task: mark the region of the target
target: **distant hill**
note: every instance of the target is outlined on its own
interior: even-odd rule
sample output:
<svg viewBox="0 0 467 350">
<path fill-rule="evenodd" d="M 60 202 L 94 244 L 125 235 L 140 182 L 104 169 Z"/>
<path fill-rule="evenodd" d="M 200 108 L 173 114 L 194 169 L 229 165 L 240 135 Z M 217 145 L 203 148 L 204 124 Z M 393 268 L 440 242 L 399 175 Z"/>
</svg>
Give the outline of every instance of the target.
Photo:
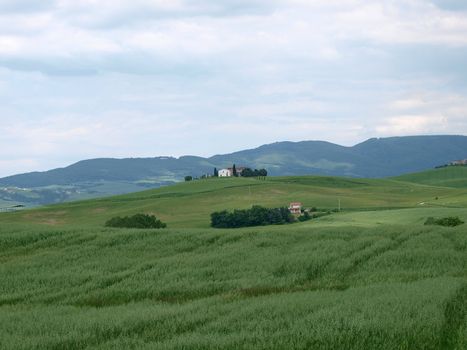
<svg viewBox="0 0 467 350">
<path fill-rule="evenodd" d="M 412 136 L 410 137 L 373 138 L 351 147 L 346 147 L 323 141 L 279 142 L 248 150 L 205 158 L 195 156 L 116 159 L 95 159 L 82 161 L 64 168 L 17 175 L 0 179 L 0 200 L 17 203 L 44 204 L 80 199 L 91 198 L 130 192 L 157 187 L 182 180 L 185 175 L 199 176 L 203 174 L 212 173 L 214 167 L 221 168 L 234 164 L 267 169 L 270 175 L 304 175 L 309 174 L 377 178 L 388 177 L 430 169 L 457 159 L 467 158 L 467 136 Z"/>
</svg>

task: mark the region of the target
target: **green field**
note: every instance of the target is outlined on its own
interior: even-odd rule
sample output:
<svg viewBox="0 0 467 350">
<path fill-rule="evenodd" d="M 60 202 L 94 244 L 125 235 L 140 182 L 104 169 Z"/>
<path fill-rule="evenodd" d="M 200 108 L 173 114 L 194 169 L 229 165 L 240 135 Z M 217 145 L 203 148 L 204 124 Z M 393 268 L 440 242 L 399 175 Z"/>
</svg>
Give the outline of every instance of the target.
<svg viewBox="0 0 467 350">
<path fill-rule="evenodd" d="M 394 179 L 416 183 L 429 185 L 434 186 L 441 186 L 459 188 L 467 188 L 467 166 L 450 166 L 442 168 L 413 174 L 404 175 L 397 177 Z"/>
<path fill-rule="evenodd" d="M 308 177 L 273 177 L 266 180 L 260 180 L 248 178 L 225 178 L 202 180 L 165 187 L 159 189 L 94 200 L 68 203 L 46 207 L 13 215 L 2 215 L 2 222 L 7 223 L 25 222 L 56 227 L 102 227 L 106 220 L 117 215 L 128 215 L 142 212 L 154 214 L 168 224 L 172 228 L 209 228 L 209 216 L 211 212 L 224 209 L 247 208 L 257 204 L 269 207 L 286 206 L 292 201 L 300 201 L 307 207 L 315 207 L 327 209 L 337 209 L 339 201 L 344 212 L 368 210 L 378 210 L 404 208 L 467 208 L 467 186 L 461 189 L 457 188 L 435 187 L 394 180 L 368 179 L 354 179 L 310 176 Z"/>
<path fill-rule="evenodd" d="M 96 200 L 77 202 L 0 215 L 0 349 L 460 349 L 467 349 L 467 225 L 451 228 L 422 225 L 427 217 L 458 216 L 467 222 L 467 186 L 440 184 L 430 185 L 415 178 L 376 180 L 309 176 L 257 179 L 213 179 L 180 184 L 155 190 Z M 302 201 L 307 208 L 334 209 L 341 203 L 341 212 L 306 222 L 288 225 L 222 230 L 209 228 L 209 213 L 223 209 L 247 208 L 254 204 L 271 207 L 288 205 L 289 201 Z M 169 229 L 157 230 L 108 229 L 102 225 L 111 216 L 141 213 L 154 214 L 168 224 Z"/>
</svg>

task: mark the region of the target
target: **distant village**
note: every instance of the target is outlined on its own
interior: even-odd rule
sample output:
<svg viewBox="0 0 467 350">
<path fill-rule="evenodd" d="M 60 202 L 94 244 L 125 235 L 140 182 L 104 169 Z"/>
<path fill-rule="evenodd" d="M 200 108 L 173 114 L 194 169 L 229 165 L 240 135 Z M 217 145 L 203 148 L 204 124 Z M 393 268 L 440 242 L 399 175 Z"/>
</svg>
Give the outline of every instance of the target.
<svg viewBox="0 0 467 350">
<path fill-rule="evenodd" d="M 467 159 L 463 159 L 461 160 L 456 160 L 444 165 L 438 166 L 435 168 L 441 168 L 451 166 L 467 166 Z"/>
<path fill-rule="evenodd" d="M 461 165 L 462 166 L 466 166 L 467 164 L 467 159 L 462 159 L 464 160 L 457 160 L 450 163 L 449 165 L 453 166 L 457 166 Z"/>
</svg>

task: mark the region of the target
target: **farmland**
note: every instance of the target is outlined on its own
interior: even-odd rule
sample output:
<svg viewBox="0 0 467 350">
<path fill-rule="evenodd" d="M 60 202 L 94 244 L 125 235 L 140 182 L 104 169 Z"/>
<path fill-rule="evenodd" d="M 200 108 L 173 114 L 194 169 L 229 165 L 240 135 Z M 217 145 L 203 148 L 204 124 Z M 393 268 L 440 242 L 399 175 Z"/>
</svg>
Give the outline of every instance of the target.
<svg viewBox="0 0 467 350">
<path fill-rule="evenodd" d="M 467 187 L 442 184 L 431 185 L 416 178 L 376 180 L 310 176 L 306 177 L 275 177 L 264 181 L 253 179 L 210 179 L 121 196 L 56 205 L 28 211 L 0 214 L 0 348 L 11 349 L 383 349 L 466 349 L 467 343 L 467 231 L 464 225 L 454 228 L 422 225 L 429 216 L 458 216 L 467 221 Z M 234 229 L 213 229 L 209 227 L 209 213 L 217 210 L 249 207 L 254 204 L 272 207 L 287 205 L 290 201 L 301 201 L 307 207 L 334 209 L 341 203 L 343 211 L 307 222 L 287 225 Z M 110 216 L 152 213 L 168 224 L 169 229 L 155 230 L 109 229 L 102 225 Z"/>
</svg>

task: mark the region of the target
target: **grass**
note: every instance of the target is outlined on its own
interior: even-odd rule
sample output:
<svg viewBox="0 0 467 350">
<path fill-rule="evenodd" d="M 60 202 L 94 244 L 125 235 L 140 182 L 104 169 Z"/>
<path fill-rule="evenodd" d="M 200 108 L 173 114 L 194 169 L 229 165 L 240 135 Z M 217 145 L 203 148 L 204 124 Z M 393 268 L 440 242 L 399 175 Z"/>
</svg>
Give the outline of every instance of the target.
<svg viewBox="0 0 467 350">
<path fill-rule="evenodd" d="M 110 217 L 143 213 L 156 216 L 173 228 L 208 228 L 210 212 L 223 210 L 244 209 L 256 204 L 268 207 L 286 206 L 293 201 L 301 201 L 305 206 L 332 209 L 337 207 L 340 199 L 342 208 L 347 211 L 426 207 L 467 207 L 467 188 L 461 189 L 428 186 L 393 180 L 355 179 L 316 177 L 287 177 L 271 178 L 265 181 L 254 179 L 212 179 L 179 184 L 158 189 L 96 200 L 68 203 L 2 216 L 2 221 L 6 223 L 25 222 L 63 227 L 83 226 L 92 227 L 101 227 Z"/>
<path fill-rule="evenodd" d="M 458 188 L 467 188 L 467 166 L 449 166 L 443 168 L 435 169 L 428 171 L 417 173 L 400 176 L 395 178 L 397 180 L 410 182 L 429 185 L 434 186 L 440 186 Z"/>
<path fill-rule="evenodd" d="M 467 190 L 422 185 L 396 180 L 360 180 L 320 177 L 292 177 L 260 181 L 252 179 L 220 179 L 194 182 L 123 196 L 60 205 L 0 216 L 0 349 L 412 349 L 465 349 L 467 345 L 467 232 L 465 225 L 454 228 L 422 225 L 428 216 L 458 216 L 467 220 Z M 208 228 L 209 212 L 223 208 L 248 207 L 253 203 L 276 207 L 298 199 L 310 207 L 334 208 L 339 197 L 345 211 L 318 219 L 292 225 L 223 230 Z M 168 223 L 170 229 L 158 230 L 113 229 L 102 227 L 108 216 L 132 214 L 136 212 L 154 213 Z"/>
<path fill-rule="evenodd" d="M 11 349 L 153 348 L 157 349 L 306 348 L 314 346 L 319 348 L 440 349 L 443 344 L 467 344 L 461 332 L 465 326 L 467 266 L 467 238 L 463 229 L 439 229 L 418 226 L 374 228 L 314 228 L 306 224 L 294 226 L 235 230 L 182 230 L 150 231 L 102 229 L 98 230 L 44 230 L 21 228 L 1 232 L 1 277 L 0 348 Z"/>
</svg>

